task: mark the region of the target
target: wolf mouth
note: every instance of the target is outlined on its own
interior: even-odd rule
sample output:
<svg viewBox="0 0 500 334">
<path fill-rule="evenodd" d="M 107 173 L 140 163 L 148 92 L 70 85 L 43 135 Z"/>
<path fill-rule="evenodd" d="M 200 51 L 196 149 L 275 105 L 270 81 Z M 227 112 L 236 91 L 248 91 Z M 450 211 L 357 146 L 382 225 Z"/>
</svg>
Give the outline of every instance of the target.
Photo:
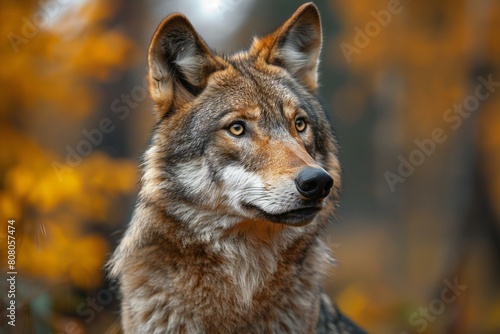
<svg viewBox="0 0 500 334">
<path fill-rule="evenodd" d="M 299 226 L 305 225 L 312 221 L 315 217 L 321 210 L 321 207 L 304 207 L 287 211 L 280 213 L 275 214 L 267 212 L 257 206 L 252 204 L 247 203 L 242 205 L 247 208 L 258 212 L 259 217 L 275 223 L 288 224 L 288 225 Z"/>
</svg>

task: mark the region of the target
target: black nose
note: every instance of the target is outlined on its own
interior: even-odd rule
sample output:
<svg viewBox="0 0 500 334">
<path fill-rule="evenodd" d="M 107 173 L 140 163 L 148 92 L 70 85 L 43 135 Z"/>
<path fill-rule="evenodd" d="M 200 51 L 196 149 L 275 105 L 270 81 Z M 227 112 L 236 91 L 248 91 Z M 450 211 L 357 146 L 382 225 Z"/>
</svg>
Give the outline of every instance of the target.
<svg viewBox="0 0 500 334">
<path fill-rule="evenodd" d="M 331 188 L 333 185 L 333 180 L 331 176 L 322 169 L 309 167 L 306 167 L 300 171 L 295 180 L 296 187 L 300 194 L 305 197 L 309 199 L 318 199 L 326 197 L 329 193 Z"/>
</svg>

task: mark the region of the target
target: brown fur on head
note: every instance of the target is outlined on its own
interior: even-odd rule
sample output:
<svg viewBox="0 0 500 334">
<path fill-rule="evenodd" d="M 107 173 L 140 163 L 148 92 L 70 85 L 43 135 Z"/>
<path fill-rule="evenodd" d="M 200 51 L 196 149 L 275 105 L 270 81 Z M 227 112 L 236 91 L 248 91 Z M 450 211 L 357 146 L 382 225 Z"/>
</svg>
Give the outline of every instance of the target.
<svg viewBox="0 0 500 334">
<path fill-rule="evenodd" d="M 185 16 L 177 13 L 171 15 L 164 19 L 157 29 L 152 39 L 148 53 L 150 89 L 152 96 L 157 103 L 160 113 L 168 111 L 172 103 L 176 102 L 180 105 L 189 102 L 206 87 L 208 79 L 214 72 L 225 69 L 231 66 L 223 58 L 213 53 L 196 31 Z M 283 67 L 312 93 L 316 93 L 318 82 L 317 74 L 322 41 L 320 17 L 316 7 L 311 2 L 301 6 L 288 21 L 274 32 L 263 38 L 256 38 L 248 53 L 250 57 L 268 64 Z"/>
<path fill-rule="evenodd" d="M 156 146 L 166 149 L 160 153 L 162 161 L 169 165 L 176 165 L 181 160 L 189 160 L 184 167 L 194 162 L 193 156 L 209 162 L 212 169 L 226 167 L 227 161 L 217 157 L 210 157 L 210 153 L 225 157 L 234 157 L 237 161 L 229 161 L 263 177 L 263 182 L 271 187 L 280 182 L 277 175 L 286 176 L 293 180 L 300 169 L 306 167 L 323 168 L 331 174 L 334 180 L 333 195 L 329 198 L 336 200 L 340 182 L 335 143 L 321 107 L 315 97 L 318 84 L 317 73 L 321 43 L 321 25 L 317 8 L 312 4 L 305 4 L 298 9 L 293 16 L 274 32 L 263 38 L 256 38 L 249 51 L 222 57 L 211 51 L 186 18 L 180 14 L 169 15 L 159 26 L 152 40 L 149 53 L 151 93 L 155 101 L 159 123 L 154 138 Z M 237 120 L 244 120 L 249 128 L 248 140 L 236 140 L 227 134 L 227 129 Z M 225 198 L 218 198 L 211 204 L 202 199 L 184 197 L 183 200 L 194 200 L 197 205 L 204 203 L 223 212 Z M 295 131 L 294 123 L 298 117 L 304 119 L 309 127 L 302 135 Z M 159 166 L 160 162 L 154 166 L 159 175 L 171 166 Z M 214 184 L 210 189 L 199 187 L 203 191 L 218 192 Z M 242 152 L 237 158 L 233 152 Z M 212 176 L 221 176 L 212 170 Z M 176 190 L 185 188 L 181 184 Z M 243 157 L 243 151 L 249 152 Z"/>
<path fill-rule="evenodd" d="M 318 82 L 317 72 L 321 45 L 321 24 L 317 8 L 310 2 L 302 6 L 277 30 L 265 37 L 255 39 L 249 51 L 221 57 L 212 51 L 182 14 L 169 15 L 159 26 L 149 48 L 149 75 L 151 95 L 156 103 L 157 120 L 151 145 L 145 154 L 139 199 L 129 228 L 110 263 L 113 275 L 120 278 L 124 297 L 123 308 L 126 318 L 134 316 L 134 307 L 146 307 L 143 321 L 153 318 L 151 314 L 164 310 L 167 323 L 135 328 L 158 328 L 180 317 L 189 322 L 194 332 L 202 328 L 215 333 L 219 321 L 229 331 L 235 331 L 248 323 L 279 316 L 291 322 L 270 327 L 262 323 L 260 330 L 275 328 L 274 333 L 288 327 L 313 329 L 316 317 L 300 322 L 299 314 L 311 311 L 307 305 L 317 307 L 320 274 L 328 257 L 317 235 L 337 201 L 340 187 L 340 172 L 335 141 L 323 110 L 316 97 Z M 311 193 L 304 179 L 306 170 L 331 179 L 321 192 Z M 265 308 L 277 309 L 272 315 L 265 314 Z M 160 297 L 166 300 L 158 309 L 156 302 Z M 283 289 L 292 289 L 288 296 L 281 296 Z M 185 329 L 189 326 L 183 322 L 175 325 Z M 293 274 L 299 270 L 304 277 Z M 221 305 L 211 305 L 212 299 Z"/>
</svg>

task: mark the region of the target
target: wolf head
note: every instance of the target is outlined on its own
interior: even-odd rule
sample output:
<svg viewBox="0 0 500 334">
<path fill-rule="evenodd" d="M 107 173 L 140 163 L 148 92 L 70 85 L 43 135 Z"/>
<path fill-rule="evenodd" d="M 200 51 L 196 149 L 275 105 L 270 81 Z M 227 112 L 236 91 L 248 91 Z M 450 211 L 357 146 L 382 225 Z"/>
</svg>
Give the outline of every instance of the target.
<svg viewBox="0 0 500 334">
<path fill-rule="evenodd" d="M 142 192 L 143 199 L 161 203 L 167 213 L 183 221 L 191 220 L 195 211 L 234 218 L 234 222 L 267 222 L 297 226 L 307 225 L 333 208 L 340 185 L 340 172 L 335 141 L 323 110 L 317 99 L 318 78 L 317 71 L 322 40 L 320 17 L 316 7 L 311 3 L 302 6 L 279 28 L 264 38 L 256 38 L 248 51 L 226 56 L 216 55 L 197 33 L 186 17 L 180 14 L 172 14 L 161 23 L 153 37 L 149 51 L 149 77 L 151 94 L 156 104 L 157 123 L 150 148 L 146 153 Z"/>
</svg>

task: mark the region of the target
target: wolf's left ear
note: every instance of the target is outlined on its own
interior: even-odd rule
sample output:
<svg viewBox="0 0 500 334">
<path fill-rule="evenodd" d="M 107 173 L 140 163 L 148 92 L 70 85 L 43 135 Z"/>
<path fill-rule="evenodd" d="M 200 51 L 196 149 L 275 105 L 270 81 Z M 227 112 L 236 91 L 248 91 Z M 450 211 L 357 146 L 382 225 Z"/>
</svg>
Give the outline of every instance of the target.
<svg viewBox="0 0 500 334">
<path fill-rule="evenodd" d="M 264 38 L 255 40 L 252 46 L 251 52 L 267 51 L 267 62 L 276 65 L 283 67 L 304 85 L 304 86 L 314 93 L 317 89 L 318 83 L 318 74 L 317 74 L 322 41 L 321 21 L 318 9 L 312 2 L 300 6 L 294 14 L 279 28 L 276 31 Z"/>
</svg>

